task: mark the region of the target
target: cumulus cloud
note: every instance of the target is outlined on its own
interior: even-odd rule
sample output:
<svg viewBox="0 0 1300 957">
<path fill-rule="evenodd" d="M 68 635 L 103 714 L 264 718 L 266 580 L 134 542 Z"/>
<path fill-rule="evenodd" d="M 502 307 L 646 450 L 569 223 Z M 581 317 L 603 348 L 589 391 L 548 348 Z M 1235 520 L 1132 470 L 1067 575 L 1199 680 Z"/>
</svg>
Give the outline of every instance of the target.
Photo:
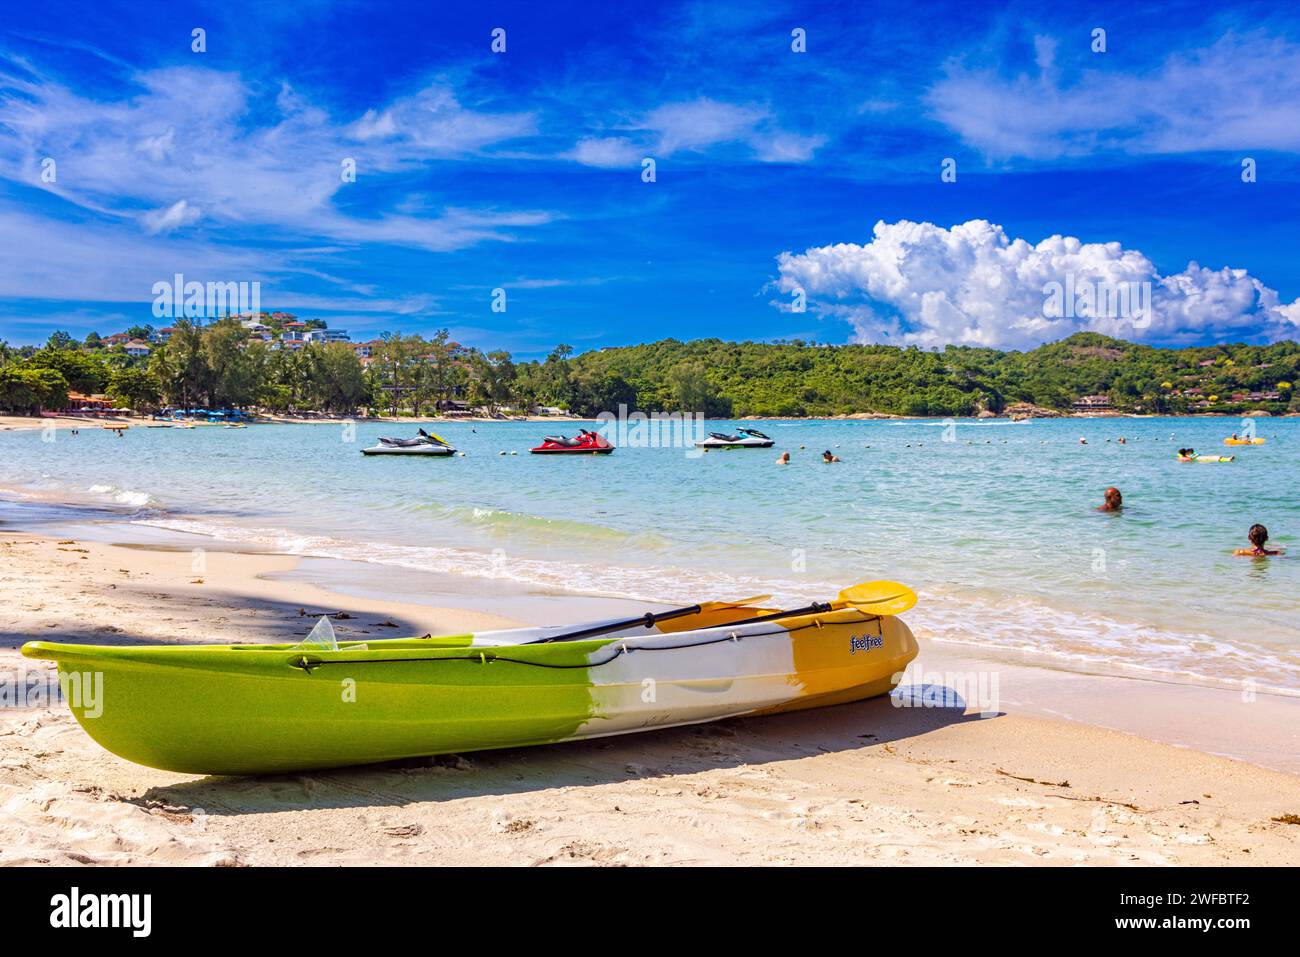
<svg viewBox="0 0 1300 957">
<path fill-rule="evenodd" d="M 1033 39 L 1038 74 L 1022 73 L 1006 76 L 1000 70 L 953 61 L 926 97 L 931 115 L 961 136 L 963 140 L 990 157 L 1044 159 L 1084 155 L 1103 150 L 1140 154 L 1176 153 L 1205 150 L 1300 149 L 1300 44 L 1262 34 L 1227 35 L 1205 48 L 1173 53 L 1149 71 L 1124 71 L 1103 55 L 1104 64 L 1070 73 L 1058 68 L 1056 41 L 1043 35 Z"/>
<path fill-rule="evenodd" d="M 813 313 L 845 319 L 855 327 L 857 341 L 927 346 L 954 344 L 1024 349 L 1086 330 L 1129 339 L 1175 343 L 1213 339 L 1270 340 L 1300 335 L 1300 300 L 1283 305 L 1277 293 L 1240 268 L 1211 269 L 1192 262 L 1181 272 L 1162 276 L 1144 254 L 1116 243 L 1085 243 L 1076 237 L 1053 235 L 1036 244 L 1008 236 L 1001 226 L 979 219 L 948 228 L 904 220 L 874 225 L 873 238 L 865 244 L 844 243 L 780 254 L 777 288 L 787 295 L 803 289 Z"/>
</svg>

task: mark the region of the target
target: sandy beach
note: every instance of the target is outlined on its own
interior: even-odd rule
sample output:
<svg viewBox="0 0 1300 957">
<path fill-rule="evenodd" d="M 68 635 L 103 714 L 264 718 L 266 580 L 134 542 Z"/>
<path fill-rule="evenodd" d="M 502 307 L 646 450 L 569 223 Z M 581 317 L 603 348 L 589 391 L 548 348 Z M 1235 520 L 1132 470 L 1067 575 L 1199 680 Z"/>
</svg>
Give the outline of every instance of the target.
<svg viewBox="0 0 1300 957">
<path fill-rule="evenodd" d="M 1164 865 L 1289 864 L 1299 858 L 1300 783 L 1295 762 L 1295 699 L 1275 698 L 1233 710 L 1216 691 L 1131 681 L 1114 690 L 1093 676 L 1034 673 L 1026 665 L 1002 661 L 1003 702 L 996 716 L 981 718 L 970 708 L 897 708 L 887 699 L 775 717 L 739 720 L 577 744 L 464 755 L 356 769 L 266 778 L 204 778 L 152 770 L 120 760 L 92 743 L 64 708 L 5 708 L 0 718 L 0 864 L 298 864 L 923 864 Z M 300 578 L 296 557 L 206 548 L 198 564 L 191 550 L 116 545 L 4 531 L 0 536 L 0 670 L 37 669 L 16 652 L 21 643 L 38 638 L 95 642 L 287 641 L 304 635 L 320 612 L 333 614 L 340 638 L 499 628 L 511 620 L 470 607 L 381 600 L 325 590 Z M 1218 750 L 1208 725 L 1218 725 L 1225 742 L 1251 740 L 1258 764 L 1210 754 L 1187 743 Z M 921 660 L 938 671 L 970 667 L 951 650 L 922 639 Z M 1106 696 L 1143 701 L 1164 723 L 1141 722 L 1142 703 L 1121 714 Z M 1150 737 L 1113 729 L 1143 726 Z M 1051 706 L 1077 720 L 1047 717 Z"/>
<path fill-rule="evenodd" d="M 524 416 L 505 419 L 480 416 L 358 416 L 350 418 L 340 415 L 305 417 L 283 414 L 260 414 L 253 424 L 298 425 L 331 425 L 338 426 L 350 421 L 360 423 L 386 423 L 413 428 L 421 425 L 466 423 L 474 425 L 499 423 L 505 421 L 521 421 L 558 424 L 591 421 L 586 418 L 575 416 Z M 0 431 L 28 431 L 46 429 L 91 429 L 123 425 L 133 428 L 165 427 L 166 423 L 138 415 L 95 415 L 57 414 L 30 416 L 0 414 Z M 223 428 L 224 423 L 199 421 L 193 423 L 196 428 Z"/>
</svg>

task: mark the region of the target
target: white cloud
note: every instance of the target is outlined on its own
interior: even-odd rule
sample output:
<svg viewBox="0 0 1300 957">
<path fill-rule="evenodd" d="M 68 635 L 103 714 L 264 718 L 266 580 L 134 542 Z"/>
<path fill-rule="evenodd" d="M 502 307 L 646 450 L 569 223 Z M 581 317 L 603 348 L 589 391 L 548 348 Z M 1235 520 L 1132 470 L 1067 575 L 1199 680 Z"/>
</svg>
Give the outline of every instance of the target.
<svg viewBox="0 0 1300 957">
<path fill-rule="evenodd" d="M 960 135 L 965 142 L 991 157 L 1046 159 L 1112 150 L 1138 154 L 1176 153 L 1205 150 L 1300 150 L 1300 45 L 1261 34 L 1228 35 L 1206 48 L 1172 54 L 1148 72 L 1125 72 L 1116 54 L 1097 55 L 1067 83 L 1061 79 L 1055 40 L 1040 36 L 1034 40 L 1037 75 L 1004 76 L 994 69 L 975 69 L 954 61 L 926 96 L 931 115 Z"/>
<path fill-rule="evenodd" d="M 747 149 L 751 157 L 761 162 L 786 163 L 807 163 L 828 139 L 822 135 L 806 136 L 781 129 L 769 110 L 704 98 L 662 104 L 629 125 L 627 135 L 583 138 L 564 157 L 586 165 L 609 168 L 630 166 L 646 156 L 661 158 L 684 152 L 701 153 L 719 147 L 739 145 Z"/>
<path fill-rule="evenodd" d="M 1174 342 L 1207 338 L 1268 339 L 1295 337 L 1300 331 L 1300 300 L 1284 306 L 1275 292 L 1240 268 L 1209 269 L 1192 262 L 1181 272 L 1162 277 L 1147 256 L 1116 243 L 1085 243 L 1075 237 L 1054 235 L 1036 244 L 1008 237 L 1001 226 L 978 219 L 948 228 L 904 220 L 893 224 L 877 223 L 867 244 L 839 244 L 780 254 L 778 288 L 787 295 L 803 288 L 813 312 L 845 319 L 855 326 L 857 340 L 928 346 L 948 343 L 1022 349 L 1087 330 L 1129 339 Z M 1045 290 L 1051 282 L 1080 291 L 1088 287 L 1139 294 L 1148 289 L 1151 309 L 1143 315 L 1123 314 L 1071 298 L 1076 315 L 1052 313 Z"/>
<path fill-rule="evenodd" d="M 160 163 L 171 153 L 174 146 L 174 128 L 169 128 L 163 133 L 151 136 L 147 136 L 138 143 L 136 148 L 147 155 L 154 163 Z"/>
<path fill-rule="evenodd" d="M 153 235 L 170 232 L 183 225 L 187 225 L 196 221 L 200 218 L 200 210 L 189 205 L 186 200 L 182 199 L 168 207 L 155 210 L 142 214 L 141 220 L 147 232 Z"/>
<path fill-rule="evenodd" d="M 386 139 L 396 133 L 396 124 L 391 111 L 386 110 L 381 113 L 371 109 L 352 125 L 350 132 L 355 138 L 364 142 L 374 139 Z"/>
<path fill-rule="evenodd" d="M 125 231 L 112 224 L 50 220 L 0 207 L 0 300 L 48 300 L 68 302 L 135 303 L 146 314 L 153 297 L 153 283 L 171 279 L 177 271 L 198 282 L 261 282 L 263 304 L 281 308 L 404 314 L 429 312 L 437 302 L 424 292 L 389 298 L 319 270 L 316 263 L 335 249 L 249 249 L 227 244 L 213 245 L 178 236 L 161 243 L 133 229 Z M 338 289 L 324 294 L 298 292 L 312 280 L 325 282 Z M 41 236 L 41 243 L 31 242 L 31 236 Z"/>
<path fill-rule="evenodd" d="M 752 142 L 758 158 L 765 162 L 779 162 L 802 163 L 811 160 L 816 150 L 826 143 L 827 138 L 821 135 L 807 136 L 788 133 L 776 133 L 756 137 Z"/>
<path fill-rule="evenodd" d="M 498 143 L 535 134 L 537 130 L 536 121 L 531 113 L 488 113 L 463 108 L 451 88 L 441 84 L 432 84 L 409 96 L 398 98 L 382 110 L 368 110 L 348 131 L 359 141 L 383 139 L 386 152 L 405 145 L 406 161 L 417 155 L 443 157 L 468 154 Z"/>
<path fill-rule="evenodd" d="M 566 157 L 584 165 L 603 168 L 618 168 L 636 165 L 645 155 L 645 151 L 628 139 L 621 137 L 598 137 L 579 140 Z"/>
<path fill-rule="evenodd" d="M 133 227 L 129 229 L 93 222 L 63 222 L 0 208 L 0 298 L 110 302 L 150 302 L 152 284 L 180 271 L 199 281 L 263 281 L 264 289 L 293 269 L 282 253 L 202 244 L 181 237 L 162 242 L 147 237 Z M 39 235 L 39 244 L 30 239 Z"/>
<path fill-rule="evenodd" d="M 645 117 L 644 126 L 657 134 L 656 152 L 662 155 L 670 155 L 680 150 L 700 150 L 717 144 L 747 139 L 766 114 L 759 110 L 702 98 L 694 101 L 665 104 L 653 110 Z"/>
<path fill-rule="evenodd" d="M 0 75 L 0 174 L 25 185 L 45 188 L 79 207 L 162 234 L 193 221 L 199 212 L 212 227 L 260 228 L 276 238 L 310 236 L 348 243 L 379 242 L 443 251 L 482 241 L 513 239 L 511 228 L 549 222 L 548 213 L 434 210 L 417 216 L 393 210 L 357 216 L 335 204 L 336 195 L 347 186 L 339 174 L 344 158 L 356 160 L 358 178 L 415 168 L 437 159 L 461 157 L 535 130 L 531 114 L 479 112 L 462 106 L 449 88 L 436 84 L 367 112 L 354 123 L 339 123 L 284 84 L 273 95 L 276 115 L 260 124 L 262 97 L 232 73 L 187 66 L 148 71 L 134 77 L 139 95 L 112 101 L 91 100 L 49 79 Z M 58 162 L 58 182 L 42 185 L 40 163 L 47 155 Z"/>
</svg>

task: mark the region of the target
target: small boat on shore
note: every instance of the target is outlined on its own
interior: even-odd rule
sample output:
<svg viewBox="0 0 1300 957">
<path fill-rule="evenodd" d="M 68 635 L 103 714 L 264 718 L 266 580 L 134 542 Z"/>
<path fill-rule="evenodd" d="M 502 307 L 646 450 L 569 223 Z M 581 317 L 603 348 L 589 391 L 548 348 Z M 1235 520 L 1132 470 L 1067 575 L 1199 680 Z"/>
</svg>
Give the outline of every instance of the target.
<svg viewBox="0 0 1300 957">
<path fill-rule="evenodd" d="M 750 428 L 738 428 L 734 434 L 712 432 L 707 439 L 695 442 L 696 447 L 707 449 L 765 448 L 772 447 L 775 443 L 773 439 L 758 430 Z"/>
<path fill-rule="evenodd" d="M 380 438 L 377 445 L 361 449 L 362 454 L 369 456 L 382 455 L 396 455 L 446 457 L 455 455 L 457 450 L 443 439 L 420 428 L 418 437 L 408 439 Z"/>
<path fill-rule="evenodd" d="M 550 436 L 544 437 L 542 444 L 529 450 L 534 454 L 610 454 L 616 449 L 604 437 L 590 430 L 580 429 L 578 437 L 570 438 L 563 436 Z"/>
<path fill-rule="evenodd" d="M 21 650 L 26 657 L 56 662 L 69 705 L 84 730 L 105 749 L 139 764 L 182 773 L 231 775 L 291 772 L 471 751 L 554 743 L 851 702 L 889 693 L 919 648 L 909 628 L 896 617 L 917 601 L 912 590 L 893 582 L 867 582 L 844 590 L 835 600 L 783 611 L 759 605 L 769 596 L 699 604 L 634 618 L 445 636 L 338 642 L 326 618 L 298 645 L 175 645 L 101 646 L 28 642 Z"/>
</svg>

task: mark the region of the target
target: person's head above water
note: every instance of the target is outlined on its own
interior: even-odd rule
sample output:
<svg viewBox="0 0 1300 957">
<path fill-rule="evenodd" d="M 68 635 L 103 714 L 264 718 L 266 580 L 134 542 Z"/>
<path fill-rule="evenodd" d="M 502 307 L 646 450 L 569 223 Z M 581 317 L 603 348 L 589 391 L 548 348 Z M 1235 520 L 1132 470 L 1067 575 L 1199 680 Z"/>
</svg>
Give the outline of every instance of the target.
<svg viewBox="0 0 1300 957">
<path fill-rule="evenodd" d="M 1121 509 L 1123 504 L 1121 491 L 1117 488 L 1112 486 L 1107 488 L 1104 494 L 1104 504 L 1099 508 L 1102 510 L 1115 511 Z"/>
<path fill-rule="evenodd" d="M 1267 556 L 1277 556 L 1283 554 L 1283 549 L 1270 549 L 1266 547 L 1269 536 L 1267 528 L 1261 524 L 1255 523 L 1248 531 L 1248 538 L 1252 547 L 1248 549 L 1236 549 L 1234 554 L 1240 556 L 1260 557 Z"/>
</svg>

